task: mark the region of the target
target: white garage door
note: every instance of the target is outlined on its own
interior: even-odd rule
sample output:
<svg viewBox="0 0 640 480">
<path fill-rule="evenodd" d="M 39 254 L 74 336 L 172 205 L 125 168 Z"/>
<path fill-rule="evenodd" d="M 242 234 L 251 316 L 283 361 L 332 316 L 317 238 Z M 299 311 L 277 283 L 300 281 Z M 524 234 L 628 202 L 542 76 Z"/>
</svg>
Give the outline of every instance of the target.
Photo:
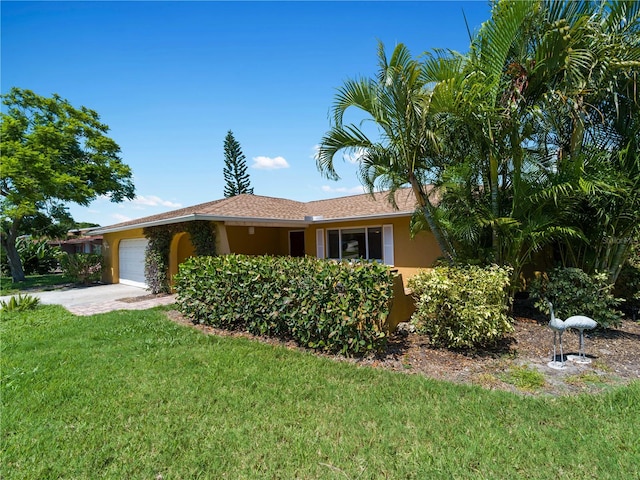
<svg viewBox="0 0 640 480">
<path fill-rule="evenodd" d="M 145 288 L 147 287 L 144 273 L 145 257 L 145 251 L 149 240 L 144 239 L 125 239 L 120 241 L 119 246 L 119 282 L 125 284 Z"/>
</svg>

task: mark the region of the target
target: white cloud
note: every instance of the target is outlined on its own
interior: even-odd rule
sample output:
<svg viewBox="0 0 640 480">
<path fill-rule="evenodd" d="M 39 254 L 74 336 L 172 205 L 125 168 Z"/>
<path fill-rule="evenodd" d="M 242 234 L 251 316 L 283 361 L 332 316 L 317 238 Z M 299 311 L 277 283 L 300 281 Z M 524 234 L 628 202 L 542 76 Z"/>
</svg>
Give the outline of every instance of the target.
<svg viewBox="0 0 640 480">
<path fill-rule="evenodd" d="M 365 150 L 363 148 L 359 148 L 349 153 L 343 153 L 342 157 L 344 161 L 349 162 L 347 163 L 355 164 L 359 163 L 362 158 L 365 154 Z M 321 145 L 315 145 L 313 148 L 313 153 L 311 156 L 314 160 L 318 159 L 319 150 Z"/>
<path fill-rule="evenodd" d="M 252 168 L 267 170 L 272 170 L 276 169 L 289 168 L 289 165 L 285 158 L 280 156 L 273 158 L 268 157 L 264 156 L 253 157 L 253 162 Z"/>
<path fill-rule="evenodd" d="M 343 155 L 343 159 L 347 162 L 352 164 L 356 164 L 359 163 L 362 158 L 365 154 L 365 150 L 363 148 L 359 148 L 354 151 L 349 153 L 344 153 Z"/>
<path fill-rule="evenodd" d="M 148 206 L 153 207 L 161 206 L 163 207 L 178 208 L 182 207 L 182 204 L 166 200 L 164 200 L 157 196 L 152 195 L 148 196 L 137 195 L 134 199 L 129 202 L 132 206 L 144 207 Z"/>
<path fill-rule="evenodd" d="M 310 158 L 311 158 L 317 161 L 319 153 L 320 147 L 320 146 L 321 145 L 317 144 L 312 147 L 313 152 Z"/>
<path fill-rule="evenodd" d="M 332 187 L 328 185 L 323 185 L 321 188 L 322 191 L 326 193 L 337 194 L 360 194 L 365 193 L 364 186 L 348 187 Z"/>
<path fill-rule="evenodd" d="M 111 218 L 112 218 L 118 222 L 124 222 L 132 220 L 132 218 L 122 214 L 114 213 L 116 214 L 111 214 Z"/>
</svg>

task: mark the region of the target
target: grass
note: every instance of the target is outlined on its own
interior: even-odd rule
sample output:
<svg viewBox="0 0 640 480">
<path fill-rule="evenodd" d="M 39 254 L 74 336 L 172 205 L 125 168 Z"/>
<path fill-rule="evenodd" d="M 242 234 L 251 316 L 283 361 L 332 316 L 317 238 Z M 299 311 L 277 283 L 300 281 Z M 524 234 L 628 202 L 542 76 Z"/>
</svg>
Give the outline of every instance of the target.
<svg viewBox="0 0 640 480">
<path fill-rule="evenodd" d="M 509 369 L 502 377 L 505 382 L 514 385 L 519 388 L 526 391 L 535 391 L 544 387 L 546 383 L 544 375 L 540 372 L 529 368 L 525 365 L 521 366 L 515 366 Z"/>
<path fill-rule="evenodd" d="M 606 378 L 592 372 L 585 372 L 576 375 L 572 375 L 567 377 L 567 383 L 577 386 L 583 387 L 587 387 L 592 385 L 597 387 L 602 388 L 610 383 Z"/>
<path fill-rule="evenodd" d="M 355 366 L 244 339 L 207 336 L 167 320 L 160 309 L 138 312 L 122 311 L 88 317 L 75 317 L 60 307 L 46 305 L 34 311 L 4 314 L 1 323 L 2 422 L 0 479 L 92 479 L 301 478 L 305 479 L 452 478 L 585 478 L 638 478 L 640 463 L 640 381 L 596 396 L 527 398 L 509 393 L 434 381 L 422 377 Z"/>
<path fill-rule="evenodd" d="M 4 276 L 0 277 L 0 295 L 12 295 L 23 292 L 27 290 L 45 290 L 55 286 L 73 282 L 70 278 L 62 274 L 47 274 L 45 275 L 33 275 L 27 276 L 25 281 L 14 283 L 10 277 Z"/>
</svg>

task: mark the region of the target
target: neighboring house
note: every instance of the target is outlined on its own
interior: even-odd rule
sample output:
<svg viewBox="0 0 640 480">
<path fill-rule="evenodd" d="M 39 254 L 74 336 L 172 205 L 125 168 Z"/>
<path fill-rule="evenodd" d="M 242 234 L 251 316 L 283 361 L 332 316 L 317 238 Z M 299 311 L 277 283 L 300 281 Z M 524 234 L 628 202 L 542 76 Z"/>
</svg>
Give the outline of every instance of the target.
<svg viewBox="0 0 640 480">
<path fill-rule="evenodd" d="M 62 251 L 70 254 L 87 253 L 101 254 L 102 250 L 102 235 L 88 235 L 87 232 L 92 229 L 88 228 L 84 229 L 68 231 L 66 239 L 53 240 L 48 243 L 51 245 L 59 246 Z"/>
<path fill-rule="evenodd" d="M 410 189 L 403 189 L 396 193 L 397 210 L 387 200 L 386 193 L 366 194 L 318 201 L 304 202 L 254 195 L 240 195 L 92 230 L 92 235 L 102 235 L 102 248 L 107 264 L 103 280 L 109 283 L 123 283 L 145 287 L 144 264 L 145 250 L 148 242 L 143 233 L 145 227 L 193 221 L 209 221 L 216 225 L 217 254 L 282 255 L 302 256 L 309 255 L 321 258 L 340 259 L 362 258 L 379 261 L 392 266 L 406 279 L 411 276 L 420 268 L 430 267 L 441 253 L 431 232 L 423 232 L 411 239 L 409 226 L 411 217 L 415 209 L 415 199 Z M 178 265 L 193 254 L 194 249 L 187 231 L 174 235 L 171 245 L 169 271 L 170 279 L 178 270 Z"/>
</svg>

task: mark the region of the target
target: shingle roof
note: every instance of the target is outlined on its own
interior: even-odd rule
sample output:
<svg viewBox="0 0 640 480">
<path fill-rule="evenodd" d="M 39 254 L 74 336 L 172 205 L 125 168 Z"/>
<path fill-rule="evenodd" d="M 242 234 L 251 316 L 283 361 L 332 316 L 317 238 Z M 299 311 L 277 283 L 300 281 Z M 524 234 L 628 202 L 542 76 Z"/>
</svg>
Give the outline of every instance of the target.
<svg viewBox="0 0 640 480">
<path fill-rule="evenodd" d="M 325 219 L 352 218 L 374 216 L 380 216 L 388 214 L 411 213 L 415 210 L 416 201 L 411 189 L 402 189 L 396 192 L 395 199 L 398 208 L 393 207 L 388 198 L 388 192 L 377 192 L 372 195 L 368 194 L 364 194 L 309 202 L 306 205 L 308 216 L 321 216 Z"/>
<path fill-rule="evenodd" d="M 102 233 L 158 224 L 165 224 L 197 219 L 195 218 L 223 221 L 281 221 L 301 224 L 331 220 L 379 216 L 411 214 L 415 208 L 415 197 L 410 189 L 401 189 L 395 194 L 397 209 L 388 201 L 388 192 L 377 192 L 372 195 L 363 194 L 309 202 L 300 202 L 286 199 L 245 194 L 200 204 L 104 227 L 97 228 L 94 232 Z"/>
</svg>

